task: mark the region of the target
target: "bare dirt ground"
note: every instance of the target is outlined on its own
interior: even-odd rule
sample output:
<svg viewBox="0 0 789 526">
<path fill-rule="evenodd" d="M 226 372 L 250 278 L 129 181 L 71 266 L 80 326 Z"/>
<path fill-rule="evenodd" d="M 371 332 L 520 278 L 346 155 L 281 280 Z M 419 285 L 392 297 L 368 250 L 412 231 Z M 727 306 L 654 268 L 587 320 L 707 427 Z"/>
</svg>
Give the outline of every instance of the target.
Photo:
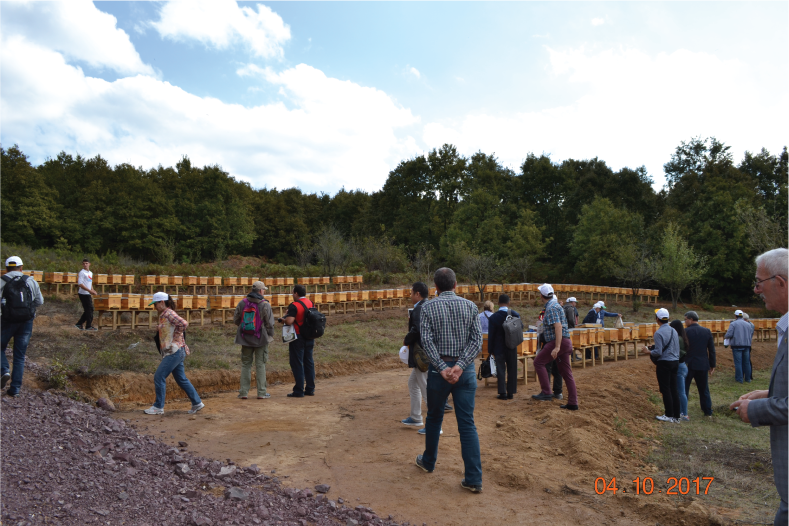
<svg viewBox="0 0 789 526">
<path fill-rule="evenodd" d="M 644 358 L 573 370 L 578 384 L 580 412 L 559 410 L 559 402 L 535 402 L 529 396 L 540 391 L 536 382 L 520 387 L 514 401 L 496 401 L 494 388 L 479 386 L 475 414 L 483 455 L 483 495 L 471 495 L 458 486 L 464 474 L 454 414 L 446 416 L 437 469 L 429 475 L 415 467 L 413 458 L 424 450 L 424 438 L 398 421 L 408 416 L 407 369 L 403 368 L 318 380 L 316 396 L 289 400 L 290 384 L 272 386 L 270 400 L 238 400 L 234 391 L 205 398 L 206 408 L 198 416 L 187 416 L 188 401 L 168 402 L 164 417 L 150 417 L 138 410 L 119 413 L 142 433 L 172 438 L 169 442 L 188 441 L 193 452 L 208 458 L 229 459 L 240 465 L 254 464 L 287 476 L 285 484 L 300 488 L 322 483 L 332 486 L 329 496 L 392 514 L 397 521 L 448 525 L 500 523 L 505 524 L 719 524 L 737 520 L 738 510 L 717 506 L 709 496 L 668 497 L 664 494 L 667 486 L 655 467 L 644 461 L 659 442 L 652 438 L 658 429 L 653 416 L 661 412 L 650 399 L 658 389 L 651 361 Z M 774 343 L 755 344 L 753 361 L 756 368 L 769 368 L 774 354 Z M 635 495 L 632 480 L 647 475 L 655 478 L 655 492 L 651 495 Z M 617 478 L 618 494 L 595 494 L 596 478 Z M 730 352 L 720 349 L 719 371 L 725 375 L 732 368 Z"/>
</svg>

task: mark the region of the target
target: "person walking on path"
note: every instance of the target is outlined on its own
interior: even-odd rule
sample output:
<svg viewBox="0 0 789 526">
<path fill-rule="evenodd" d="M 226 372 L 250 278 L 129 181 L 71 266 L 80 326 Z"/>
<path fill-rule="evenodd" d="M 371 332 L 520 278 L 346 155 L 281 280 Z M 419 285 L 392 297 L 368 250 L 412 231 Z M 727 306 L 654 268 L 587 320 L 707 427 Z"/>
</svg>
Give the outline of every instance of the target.
<svg viewBox="0 0 789 526">
<path fill-rule="evenodd" d="M 6 394 L 13 397 L 17 396 L 22 385 L 26 352 L 32 333 L 33 325 L 37 307 L 43 305 L 44 301 L 38 284 L 35 279 L 22 273 L 23 262 L 18 256 L 11 256 L 6 260 L 5 265 L 7 273 L 0 278 L 0 293 L 2 305 L 2 314 L 0 314 L 0 352 L 2 356 L 0 371 L 1 377 L 1 388 L 5 388 L 7 383 L 11 382 Z M 13 350 L 13 370 L 11 371 L 6 354 L 7 347 L 12 337 L 14 341 Z"/>
<path fill-rule="evenodd" d="M 659 327 L 653 337 L 655 343 L 651 349 L 646 346 L 641 347 L 644 354 L 650 354 L 655 358 L 657 379 L 664 404 L 664 415 L 655 416 L 658 421 L 680 423 L 680 402 L 677 390 L 677 380 L 679 356 L 680 352 L 678 333 L 668 324 L 669 314 L 667 309 L 662 308 L 654 310 Z"/>
<path fill-rule="evenodd" d="M 78 330 L 83 330 L 83 324 L 85 324 L 84 330 L 95 331 L 99 330 L 92 326 L 94 309 L 92 296 L 98 294 L 93 287 L 93 274 L 90 270 L 90 261 L 86 258 L 82 260 L 83 269 L 79 271 L 78 278 L 78 296 L 83 308 L 83 313 L 79 320 L 75 326 Z"/>
<path fill-rule="evenodd" d="M 285 317 L 277 320 L 285 325 L 294 326 L 297 338 L 289 342 L 289 354 L 290 366 L 295 380 L 295 384 L 292 392 L 287 394 L 288 397 L 299 398 L 306 396 L 314 396 L 315 386 L 315 371 L 313 354 L 314 348 L 314 339 L 303 338 L 300 333 L 300 329 L 303 325 L 305 316 L 308 310 L 314 307 L 313 302 L 307 298 L 306 288 L 302 285 L 295 285 L 293 291 L 293 301 L 287 309 Z"/>
<path fill-rule="evenodd" d="M 409 348 L 408 367 L 412 369 L 408 381 L 408 385 L 410 400 L 410 416 L 400 422 L 405 425 L 423 427 L 422 408 L 422 401 L 427 402 L 427 391 L 426 391 L 428 371 L 422 372 L 417 366 L 414 354 L 414 348 L 416 344 L 422 345 L 420 327 L 421 312 L 429 292 L 427 285 L 422 282 L 417 282 L 412 285 L 411 299 L 413 306 L 409 313 L 408 332 L 405 337 L 403 344 Z"/>
<path fill-rule="evenodd" d="M 267 391 L 266 370 L 266 365 L 268 357 L 268 345 L 273 341 L 274 329 L 274 316 L 269 302 L 263 298 L 263 294 L 267 289 L 262 281 L 257 281 L 253 283 L 251 292 L 236 306 L 234 314 L 234 322 L 238 327 L 234 344 L 241 345 L 241 366 L 239 398 L 247 399 L 251 384 L 251 372 L 253 359 L 256 367 L 256 377 L 257 399 L 265 399 L 271 397 Z"/>
<path fill-rule="evenodd" d="M 508 316 L 521 317 L 514 309 L 509 309 L 510 299 L 507 294 L 500 294 L 499 299 L 499 310 L 489 318 L 488 350 L 495 358 L 497 374 L 498 398 L 502 400 L 513 399 L 517 391 L 517 375 L 518 361 L 517 348 L 510 348 L 506 346 L 504 329 L 503 325 Z"/>
<path fill-rule="evenodd" d="M 686 354 L 689 347 L 689 341 L 682 322 L 678 320 L 673 320 L 669 325 L 678 333 L 679 355 L 677 377 L 677 391 L 679 399 L 680 409 L 680 421 L 689 421 L 688 410 L 688 392 L 685 386 L 687 381 L 688 369 L 686 362 Z"/>
<path fill-rule="evenodd" d="M 444 267 L 437 270 L 433 276 L 438 295 L 423 306 L 420 320 L 421 340 L 430 362 L 427 381 L 428 411 L 424 453 L 416 457 L 416 465 L 428 473 L 436 468 L 439 441 L 447 398 L 452 393 L 465 472 L 460 486 L 474 493 L 482 492 L 482 472 L 479 439 L 474 420 L 475 395 L 477 384 L 474 361 L 481 349 L 482 335 L 476 304 L 456 295 L 454 291 L 457 284 L 455 273 L 452 269 Z"/>
<path fill-rule="evenodd" d="M 552 360 L 557 360 L 558 369 L 567 387 L 568 393 L 568 403 L 560 406 L 563 409 L 578 410 L 577 390 L 571 367 L 570 359 L 573 349 L 565 313 L 555 297 L 553 287 L 549 284 L 543 284 L 538 288 L 545 303 L 545 314 L 543 320 L 543 335 L 546 343 L 536 356 L 533 362 L 541 387 L 541 393 L 531 397 L 534 399 L 544 401 L 552 400 L 554 396 L 551 392 L 551 387 L 546 367 Z"/>
<path fill-rule="evenodd" d="M 708 377 L 714 373 L 716 365 L 716 354 L 713 335 L 709 329 L 698 324 L 698 314 L 694 311 L 688 311 L 684 316 L 685 332 L 688 339 L 688 346 L 685 360 L 688 370 L 684 385 L 685 395 L 689 393 L 691 382 L 695 380 L 699 395 L 700 407 L 705 416 L 712 417 L 712 404 L 709 390 Z M 677 387 L 683 389 L 682 384 Z"/>
<path fill-rule="evenodd" d="M 745 382 L 750 383 L 752 377 L 751 370 L 751 362 L 750 357 L 753 333 L 754 331 L 752 325 L 743 318 L 743 311 L 739 309 L 735 311 L 735 320 L 732 321 L 724 337 L 724 340 L 729 340 L 728 343 L 731 347 L 735 369 L 735 380 L 739 383 Z"/>
<path fill-rule="evenodd" d="M 754 293 L 762 297 L 767 309 L 776 311 L 782 314 L 776 327 L 778 343 L 778 349 L 774 361 L 768 390 L 753 391 L 742 396 L 730 405 L 731 410 L 736 410 L 742 421 L 755 427 L 769 425 L 770 429 L 770 442 L 775 485 L 781 500 L 774 521 L 775 526 L 785 526 L 789 520 L 788 492 L 789 470 L 787 466 L 789 458 L 788 411 L 787 401 L 789 389 L 787 362 L 787 329 L 789 325 L 789 251 L 785 248 L 777 248 L 762 254 L 756 258 L 757 269 L 754 284 Z"/>
<path fill-rule="evenodd" d="M 156 397 L 153 405 L 144 411 L 145 414 L 154 415 L 163 415 L 166 396 L 166 379 L 171 373 L 176 383 L 185 393 L 193 405 L 188 413 L 193 414 L 201 410 L 204 406 L 197 392 L 190 381 L 185 377 L 184 363 L 185 357 L 191 353 L 185 341 L 184 331 L 188 326 L 188 322 L 176 314 L 174 302 L 168 294 L 163 292 L 158 292 L 153 295 L 151 303 L 158 312 L 158 339 L 157 343 L 162 359 L 154 375 L 155 393 Z"/>
</svg>

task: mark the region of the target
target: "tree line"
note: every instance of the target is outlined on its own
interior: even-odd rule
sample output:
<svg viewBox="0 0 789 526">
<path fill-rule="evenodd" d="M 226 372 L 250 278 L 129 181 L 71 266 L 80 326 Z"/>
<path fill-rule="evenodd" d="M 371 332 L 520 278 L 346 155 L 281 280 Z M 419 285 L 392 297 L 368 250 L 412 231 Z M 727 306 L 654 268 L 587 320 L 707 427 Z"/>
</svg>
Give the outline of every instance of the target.
<svg viewBox="0 0 789 526">
<path fill-rule="evenodd" d="M 736 163 L 728 146 L 714 138 L 693 138 L 677 147 L 664 166 L 668 183 L 658 192 L 644 167 L 613 170 L 601 159 L 552 161 L 549 156 L 528 154 L 518 171 L 502 166 L 494 155 L 480 152 L 465 158 L 450 144 L 399 163 L 390 173 L 382 189 L 373 193 L 343 189 L 333 196 L 291 189 L 255 189 L 214 165 L 195 167 L 186 156 L 173 167 L 142 168 L 126 164 L 111 165 L 100 156 L 88 158 L 63 152 L 34 167 L 17 145 L 0 149 L 2 242 L 96 254 L 115 253 L 165 264 L 221 260 L 232 254 L 260 256 L 284 264 L 319 264 L 327 275 L 361 269 L 392 273 L 408 270 L 426 276 L 441 263 L 455 266 L 469 280 L 507 279 L 585 283 L 642 287 L 658 284 L 675 298 L 688 289 L 699 299 L 741 300 L 750 298 L 754 256 L 762 250 L 787 245 L 787 147 L 779 154 L 748 152 Z"/>
</svg>

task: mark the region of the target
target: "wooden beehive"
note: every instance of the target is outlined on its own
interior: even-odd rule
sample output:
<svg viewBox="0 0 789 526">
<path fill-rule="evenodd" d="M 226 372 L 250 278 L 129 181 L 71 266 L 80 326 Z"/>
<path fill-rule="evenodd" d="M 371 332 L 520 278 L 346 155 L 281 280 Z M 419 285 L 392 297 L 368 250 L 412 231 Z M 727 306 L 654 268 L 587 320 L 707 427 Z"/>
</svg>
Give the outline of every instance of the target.
<svg viewBox="0 0 789 526">
<path fill-rule="evenodd" d="M 122 296 L 121 303 L 121 310 L 137 310 L 141 308 L 141 295 L 129 293 Z"/>
<path fill-rule="evenodd" d="M 44 283 L 63 283 L 63 272 L 45 272 L 44 275 Z"/>
<path fill-rule="evenodd" d="M 224 279 L 224 285 L 227 286 L 235 286 L 239 285 L 238 277 L 228 277 Z"/>
<path fill-rule="evenodd" d="M 345 293 L 346 295 L 346 301 L 357 301 L 359 297 L 359 293 L 355 291 L 349 291 Z"/>
<path fill-rule="evenodd" d="M 134 285 L 135 283 L 135 275 L 131 274 L 132 275 L 122 275 L 121 278 L 121 282 L 120 284 L 130 285 Z"/>
<path fill-rule="evenodd" d="M 208 303 L 208 295 L 198 295 L 193 297 L 193 309 L 207 309 Z"/>
<path fill-rule="evenodd" d="M 220 276 L 210 276 L 212 277 L 208 277 L 208 282 L 207 284 L 211 286 L 221 286 L 222 284 L 222 277 Z"/>
<path fill-rule="evenodd" d="M 151 301 L 152 301 L 153 295 L 151 294 L 142 294 L 141 297 L 140 310 L 152 310 L 155 308 L 154 305 L 150 305 Z"/>
<path fill-rule="evenodd" d="M 250 278 L 250 285 L 256 282 L 261 280 L 261 278 L 259 277 L 254 277 L 254 276 Z"/>
<path fill-rule="evenodd" d="M 365 301 L 371 299 L 370 296 L 370 291 L 358 291 L 357 296 L 357 301 Z"/>
<path fill-rule="evenodd" d="M 275 278 L 271 277 L 266 277 L 264 278 L 263 279 L 264 285 L 267 287 L 274 285 Z M 307 282 L 306 281 L 302 282 L 300 279 L 300 284 L 306 284 Z M 306 280 L 308 278 L 302 278 Z"/>
<path fill-rule="evenodd" d="M 352 276 L 354 277 L 354 283 L 363 283 L 363 276 L 361 275 Z"/>
<path fill-rule="evenodd" d="M 231 297 L 227 295 L 209 295 L 211 309 L 215 310 L 222 309 L 230 308 Z"/>
<path fill-rule="evenodd" d="M 721 330 L 722 331 L 728 331 L 729 328 L 731 323 L 731 320 L 722 320 L 721 325 L 722 323 Z"/>
<path fill-rule="evenodd" d="M 176 302 L 177 308 L 180 310 L 189 309 L 193 309 L 193 296 L 189 295 L 180 295 Z"/>
<path fill-rule="evenodd" d="M 158 275 L 156 278 L 156 285 L 169 285 L 170 283 L 170 276 L 168 275 Z"/>
<path fill-rule="evenodd" d="M 433 297 L 437 295 L 437 291 L 436 287 L 430 287 L 429 289 L 429 293 L 431 297 Z"/>
<path fill-rule="evenodd" d="M 94 307 L 98 310 L 122 309 L 122 294 L 109 294 L 106 296 L 100 296 L 94 299 Z"/>
<path fill-rule="evenodd" d="M 618 329 L 612 328 L 606 328 L 604 329 L 605 333 L 605 342 L 608 342 L 619 341 L 619 333 Z"/>
<path fill-rule="evenodd" d="M 141 285 L 145 286 L 156 285 L 157 277 L 158 276 L 152 275 L 144 275 L 146 276 L 141 276 L 140 279 Z M 121 279 L 122 281 L 122 276 Z"/>
<path fill-rule="evenodd" d="M 767 321 L 767 327 L 765 328 L 776 329 L 778 321 L 780 320 L 774 318 L 772 319 L 765 320 Z"/>
<path fill-rule="evenodd" d="M 295 281 L 296 280 L 292 277 L 286 277 L 285 276 L 283 285 L 294 285 Z"/>
<path fill-rule="evenodd" d="M 347 301 L 347 296 L 348 296 L 347 292 L 335 292 L 334 294 L 335 298 L 335 302 L 343 302 Z"/>
<path fill-rule="evenodd" d="M 108 275 L 106 274 L 97 274 L 95 277 L 95 283 L 98 284 L 107 284 L 108 282 Z"/>
<path fill-rule="evenodd" d="M 570 329 L 570 336 L 573 346 L 576 347 L 584 346 L 588 345 L 588 340 L 587 329 L 581 328 L 576 329 Z"/>
<path fill-rule="evenodd" d="M 273 306 L 280 306 L 279 299 L 279 295 L 272 295 L 268 296 L 269 303 Z"/>
<path fill-rule="evenodd" d="M 209 279 L 207 276 L 198 276 L 198 285 L 204 285 L 202 286 L 208 285 Z"/>
<path fill-rule="evenodd" d="M 297 280 L 299 285 L 307 285 L 311 284 L 310 282 L 311 278 L 309 277 L 301 277 Z M 266 283 L 267 285 L 269 284 L 267 283 Z"/>
<path fill-rule="evenodd" d="M 335 294 L 336 293 L 330 292 L 323 294 L 325 304 L 326 303 L 333 303 L 336 301 Z"/>
<path fill-rule="evenodd" d="M 641 333 L 641 325 L 632 325 L 631 327 L 630 325 L 631 333 L 631 339 L 635 340 L 638 339 L 643 338 L 643 336 Z"/>
<path fill-rule="evenodd" d="M 631 328 L 629 327 L 625 327 L 617 329 L 619 332 L 619 340 L 626 341 L 628 341 L 632 339 Z"/>
<path fill-rule="evenodd" d="M 325 276 L 319 278 L 319 284 L 329 284 L 330 282 L 330 277 Z"/>
<path fill-rule="evenodd" d="M 250 277 L 239 277 L 239 282 L 238 284 L 242 286 L 249 286 L 253 283 L 252 282 Z"/>
<path fill-rule="evenodd" d="M 65 276 L 65 283 L 77 283 L 78 279 L 78 274 L 76 273 L 71 272 L 67 272 Z"/>
<path fill-rule="evenodd" d="M 187 285 L 194 286 L 198 284 L 198 277 L 196 276 L 188 276 L 184 278 L 184 285 Z"/>
<path fill-rule="evenodd" d="M 382 291 L 380 290 L 370 290 L 372 291 L 368 291 L 370 300 L 377 300 L 382 299 Z"/>
<path fill-rule="evenodd" d="M 183 276 L 171 276 L 170 279 L 170 284 L 173 285 L 183 285 L 183 280 L 184 280 Z"/>
</svg>

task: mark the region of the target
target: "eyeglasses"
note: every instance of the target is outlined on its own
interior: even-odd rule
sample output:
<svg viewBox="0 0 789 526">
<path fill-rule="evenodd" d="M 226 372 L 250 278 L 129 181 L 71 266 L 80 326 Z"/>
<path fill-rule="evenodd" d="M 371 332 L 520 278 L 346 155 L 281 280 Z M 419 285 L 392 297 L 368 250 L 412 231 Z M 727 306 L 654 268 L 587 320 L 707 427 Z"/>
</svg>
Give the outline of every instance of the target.
<svg viewBox="0 0 789 526">
<path fill-rule="evenodd" d="M 752 287 L 755 288 L 762 283 L 773 279 L 777 277 L 781 277 L 781 278 L 786 280 L 787 279 L 780 275 L 774 275 L 766 279 L 755 281 L 752 282 Z"/>
</svg>

